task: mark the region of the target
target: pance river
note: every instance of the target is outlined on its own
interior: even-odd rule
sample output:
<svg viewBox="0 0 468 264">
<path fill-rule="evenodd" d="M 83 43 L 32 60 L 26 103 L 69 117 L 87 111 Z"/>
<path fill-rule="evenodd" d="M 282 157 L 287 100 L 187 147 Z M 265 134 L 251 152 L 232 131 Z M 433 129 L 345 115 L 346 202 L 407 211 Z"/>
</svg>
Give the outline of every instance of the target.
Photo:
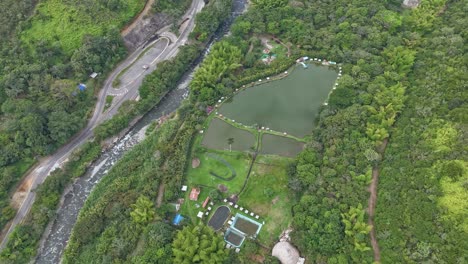
<svg viewBox="0 0 468 264">
<path fill-rule="evenodd" d="M 85 175 L 76 180 L 67 190 L 62 197 L 62 202 L 57 211 L 55 220 L 47 229 L 43 235 L 43 239 L 37 256 L 35 262 L 41 264 L 55 264 L 61 262 L 62 255 L 69 239 L 72 230 L 78 216 L 79 212 L 93 188 L 119 159 L 129 150 L 144 139 L 145 129 L 148 125 L 162 116 L 171 113 L 177 109 L 188 94 L 188 86 L 194 71 L 195 65 L 192 70 L 185 75 L 179 83 L 178 87 L 166 95 L 160 103 L 140 120 L 127 134 L 114 144 L 114 146 L 102 154 L 97 161 L 94 162 Z M 203 57 L 209 52 L 209 48 L 213 42 L 218 40 L 226 34 L 235 17 L 239 15 L 245 10 L 246 0 L 234 0 L 232 15 L 220 28 L 216 33 L 214 38 L 206 50 Z M 196 63 L 197 66 L 203 59 L 199 59 Z"/>
</svg>

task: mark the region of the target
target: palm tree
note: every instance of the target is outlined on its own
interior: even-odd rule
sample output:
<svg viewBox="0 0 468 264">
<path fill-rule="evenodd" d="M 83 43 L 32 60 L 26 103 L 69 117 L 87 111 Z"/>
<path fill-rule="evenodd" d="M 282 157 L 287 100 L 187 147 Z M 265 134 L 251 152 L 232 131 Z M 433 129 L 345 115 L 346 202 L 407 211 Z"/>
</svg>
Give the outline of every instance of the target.
<svg viewBox="0 0 468 264">
<path fill-rule="evenodd" d="M 228 138 L 228 143 L 230 148 L 230 152 L 232 152 L 232 145 L 234 142 L 234 138 Z"/>
<path fill-rule="evenodd" d="M 133 210 L 130 214 L 134 223 L 138 224 L 146 224 L 153 220 L 156 216 L 153 203 L 150 199 L 145 196 L 140 196 L 136 202 L 136 203 L 130 206 L 134 209 Z"/>
</svg>

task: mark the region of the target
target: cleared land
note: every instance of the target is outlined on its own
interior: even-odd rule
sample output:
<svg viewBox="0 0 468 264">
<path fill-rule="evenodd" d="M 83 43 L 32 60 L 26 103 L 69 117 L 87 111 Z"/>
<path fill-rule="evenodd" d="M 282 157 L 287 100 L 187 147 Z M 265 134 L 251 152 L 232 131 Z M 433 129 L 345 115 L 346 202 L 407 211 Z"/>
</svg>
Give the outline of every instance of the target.
<svg viewBox="0 0 468 264">
<path fill-rule="evenodd" d="M 277 155 L 289 157 L 294 157 L 303 150 L 304 144 L 293 139 L 280 136 L 277 136 L 269 134 L 263 134 L 262 139 L 262 143 L 260 153 L 263 154 Z"/>
<path fill-rule="evenodd" d="M 245 151 L 249 150 L 255 143 L 255 138 L 253 134 L 249 132 L 235 127 L 217 118 L 213 118 L 203 138 L 202 145 L 206 147 L 221 150 L 229 150 L 228 138 L 232 138 L 235 140 L 232 144 L 232 150 Z"/>
<path fill-rule="evenodd" d="M 66 53 L 71 53 L 77 48 L 81 46 L 82 38 L 85 34 L 96 35 L 101 35 L 105 30 L 114 25 L 122 26 L 139 12 L 145 4 L 145 0 L 128 0 L 120 1 L 119 7 L 106 6 L 99 1 L 91 0 L 74 1 L 50 0 L 39 2 L 36 8 L 36 13 L 41 14 L 33 17 L 30 28 L 22 32 L 22 40 L 26 43 L 32 44 L 36 41 L 42 40 L 46 40 L 51 43 L 57 42 L 61 45 Z"/>
<path fill-rule="evenodd" d="M 272 245 L 278 238 L 282 231 L 286 229 L 292 220 L 291 208 L 294 203 L 292 196 L 289 192 L 288 185 L 288 178 L 286 170 L 290 160 L 285 158 L 267 156 L 259 156 L 254 166 L 245 191 L 241 194 L 239 203 L 249 207 L 251 211 L 261 215 L 265 222 L 258 236 L 259 241 L 263 244 L 268 245 Z"/>
</svg>

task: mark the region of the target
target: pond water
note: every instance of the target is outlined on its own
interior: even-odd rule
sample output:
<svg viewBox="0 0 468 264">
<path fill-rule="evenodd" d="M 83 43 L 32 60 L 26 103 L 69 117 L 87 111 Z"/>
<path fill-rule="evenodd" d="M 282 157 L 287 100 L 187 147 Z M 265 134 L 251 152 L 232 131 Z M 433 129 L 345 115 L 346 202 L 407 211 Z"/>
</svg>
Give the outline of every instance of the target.
<svg viewBox="0 0 468 264">
<path fill-rule="evenodd" d="M 231 138 L 235 141 L 230 145 L 232 150 L 244 151 L 248 150 L 255 145 L 255 138 L 253 134 L 249 132 L 235 127 L 215 117 L 211 122 L 208 129 L 203 137 L 202 145 L 209 148 L 223 150 L 230 150 L 228 139 Z"/>
<path fill-rule="evenodd" d="M 314 119 L 318 113 L 320 105 L 325 102 L 338 76 L 336 72 L 326 67 L 318 66 L 310 64 L 307 70 L 298 65 L 286 78 L 252 87 L 242 91 L 233 97 L 231 102 L 226 102 L 220 107 L 219 112 L 225 116 L 246 125 L 256 125 L 267 127 L 276 131 L 285 132 L 298 137 L 303 137 L 311 132 L 314 126 Z"/>
<path fill-rule="evenodd" d="M 304 143 L 296 141 L 295 139 L 279 136 L 268 134 L 264 134 L 262 137 L 262 143 L 260 153 L 265 154 L 277 155 L 289 157 L 294 157 L 302 151 L 304 147 Z"/>
</svg>

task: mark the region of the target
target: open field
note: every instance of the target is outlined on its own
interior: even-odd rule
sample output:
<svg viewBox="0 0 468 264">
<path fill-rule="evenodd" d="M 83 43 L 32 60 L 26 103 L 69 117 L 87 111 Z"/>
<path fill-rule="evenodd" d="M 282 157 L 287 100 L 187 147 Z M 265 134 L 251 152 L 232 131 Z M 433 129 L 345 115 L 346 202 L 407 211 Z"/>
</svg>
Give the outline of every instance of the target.
<svg viewBox="0 0 468 264">
<path fill-rule="evenodd" d="M 120 6 L 113 6 L 111 3 L 105 4 L 100 1 L 88 0 L 76 2 L 74 1 L 49 0 L 41 1 L 37 6 L 35 11 L 38 15 L 34 16 L 31 22 L 31 27 L 23 32 L 21 38 L 24 42 L 32 45 L 36 41 L 45 40 L 51 43 L 57 42 L 64 49 L 65 53 L 71 53 L 76 49 L 81 46 L 82 38 L 85 34 L 96 35 L 101 35 L 105 31 L 114 26 L 120 28 L 131 19 L 144 7 L 145 0 L 128 0 L 120 1 Z"/>
<path fill-rule="evenodd" d="M 291 208 L 294 201 L 289 193 L 288 185 L 288 177 L 286 171 L 287 166 L 290 160 L 285 158 L 267 156 L 259 156 L 254 166 L 245 190 L 240 196 L 239 203 L 249 207 L 251 211 L 261 215 L 265 222 L 257 238 L 262 244 L 270 246 L 289 225 L 292 219 Z"/>
</svg>

